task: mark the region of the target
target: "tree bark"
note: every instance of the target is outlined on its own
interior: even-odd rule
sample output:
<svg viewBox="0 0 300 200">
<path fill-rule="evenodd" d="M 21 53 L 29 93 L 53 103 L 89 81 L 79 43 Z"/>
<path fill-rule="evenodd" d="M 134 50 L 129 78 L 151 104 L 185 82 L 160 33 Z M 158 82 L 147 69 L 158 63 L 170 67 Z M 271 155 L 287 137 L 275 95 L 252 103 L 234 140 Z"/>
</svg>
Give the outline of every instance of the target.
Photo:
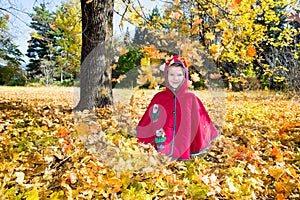
<svg viewBox="0 0 300 200">
<path fill-rule="evenodd" d="M 92 0 L 90 3 L 86 3 L 86 0 L 81 0 L 82 22 L 82 48 L 81 57 L 80 80 L 80 99 L 78 104 L 75 108 L 75 110 L 91 110 L 98 107 L 104 107 L 113 103 L 112 96 L 111 71 L 111 45 L 113 29 L 112 22 L 113 24 L 113 14 L 114 0 Z"/>
</svg>

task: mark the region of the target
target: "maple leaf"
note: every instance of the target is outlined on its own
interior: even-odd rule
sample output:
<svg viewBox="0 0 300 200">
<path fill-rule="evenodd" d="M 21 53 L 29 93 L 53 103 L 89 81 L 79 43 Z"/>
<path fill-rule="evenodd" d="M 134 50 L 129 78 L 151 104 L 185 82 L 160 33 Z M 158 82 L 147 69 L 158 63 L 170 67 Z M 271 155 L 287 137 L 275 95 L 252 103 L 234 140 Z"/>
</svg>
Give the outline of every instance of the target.
<svg viewBox="0 0 300 200">
<path fill-rule="evenodd" d="M 113 177 L 109 179 L 108 182 L 111 187 L 112 187 L 114 192 L 119 192 L 122 186 L 122 182 L 119 178 Z"/>
<path fill-rule="evenodd" d="M 55 24 L 51 24 L 50 27 L 51 29 L 55 30 L 59 30 L 57 26 Z"/>
<path fill-rule="evenodd" d="M 17 178 L 15 181 L 19 184 L 22 185 L 24 181 L 25 175 L 23 172 L 17 172 L 15 173 Z"/>
<path fill-rule="evenodd" d="M 103 87 L 101 94 L 106 95 L 108 94 L 108 90 L 104 88 Z"/>
<path fill-rule="evenodd" d="M 182 12 L 179 10 L 178 10 L 175 12 L 172 11 L 170 15 L 171 18 L 174 19 L 178 20 L 179 19 L 182 17 Z"/>
<path fill-rule="evenodd" d="M 236 4 L 240 4 L 242 0 L 234 0 L 235 5 Z"/>
<path fill-rule="evenodd" d="M 256 55 L 256 51 L 255 47 L 251 46 L 249 46 L 247 50 L 247 55 L 251 57 L 255 56 Z"/>
<path fill-rule="evenodd" d="M 233 30 L 229 29 L 225 30 L 223 33 L 223 37 L 227 39 L 232 39 Z"/>
<path fill-rule="evenodd" d="M 200 78 L 198 73 L 193 73 L 191 76 L 191 80 L 194 82 L 196 82 L 200 81 Z"/>
<path fill-rule="evenodd" d="M 214 33 L 210 32 L 209 32 L 205 34 L 205 37 L 210 40 L 215 40 L 215 36 Z"/>
<path fill-rule="evenodd" d="M 282 162 L 283 160 L 283 155 L 280 148 L 276 146 L 272 149 L 272 156 L 274 156 L 277 162 Z"/>
<path fill-rule="evenodd" d="M 174 0 L 173 4 L 176 6 L 180 4 L 180 0 Z"/>
</svg>

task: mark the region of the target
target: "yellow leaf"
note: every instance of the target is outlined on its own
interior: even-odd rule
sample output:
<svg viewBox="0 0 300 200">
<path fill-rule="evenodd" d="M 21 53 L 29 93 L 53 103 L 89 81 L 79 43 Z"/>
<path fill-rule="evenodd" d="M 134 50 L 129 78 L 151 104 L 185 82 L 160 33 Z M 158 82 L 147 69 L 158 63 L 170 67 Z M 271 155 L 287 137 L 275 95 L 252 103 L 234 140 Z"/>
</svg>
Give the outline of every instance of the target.
<svg viewBox="0 0 300 200">
<path fill-rule="evenodd" d="M 277 167 L 275 168 L 269 168 L 269 171 L 268 169 L 269 174 L 277 180 L 279 178 L 283 175 L 284 171 L 284 169 L 282 168 Z"/>
<path fill-rule="evenodd" d="M 200 28 L 199 29 L 199 25 L 202 23 L 202 19 L 200 19 L 196 18 L 195 20 L 194 18 L 194 22 L 192 26 L 191 34 L 197 34 Z"/>
<path fill-rule="evenodd" d="M 37 188 L 34 188 L 34 189 L 26 193 L 26 200 L 39 200 L 39 197 Z"/>
<path fill-rule="evenodd" d="M 44 37 L 35 32 L 31 32 L 30 35 L 34 38 L 41 40 L 44 40 Z"/>
<path fill-rule="evenodd" d="M 212 44 L 210 48 L 210 52 L 211 54 L 215 54 L 219 52 L 218 51 L 220 50 L 220 45 L 218 45 Z"/>
<path fill-rule="evenodd" d="M 191 80 L 194 82 L 196 82 L 200 81 L 200 78 L 198 74 L 197 73 L 193 73 L 191 76 Z"/>
<path fill-rule="evenodd" d="M 75 126 L 75 129 L 79 135 L 83 135 L 88 133 L 89 131 L 89 126 L 86 124 L 82 122 L 80 122 L 78 126 Z"/>
<path fill-rule="evenodd" d="M 150 58 L 146 57 L 145 57 L 143 58 L 142 58 L 140 62 L 141 62 L 141 66 L 146 66 L 150 65 Z"/>
<path fill-rule="evenodd" d="M 206 32 L 205 37 L 210 40 L 214 40 L 215 39 L 215 35 L 211 32 L 208 33 L 207 34 Z"/>
<path fill-rule="evenodd" d="M 218 10 L 215 6 L 213 9 L 212 7 L 212 16 L 217 16 L 218 14 Z"/>
<path fill-rule="evenodd" d="M 109 94 L 108 93 L 107 89 L 103 88 L 102 90 L 102 94 L 105 95 Z"/>
<path fill-rule="evenodd" d="M 173 4 L 176 6 L 180 4 L 180 0 L 174 0 Z M 154 1 L 155 0 L 153 0 L 153 1 Z"/>
<path fill-rule="evenodd" d="M 113 71 L 114 70 L 117 68 L 117 64 L 114 64 L 112 67 Z"/>
<path fill-rule="evenodd" d="M 229 29 L 225 30 L 223 33 L 223 37 L 227 39 L 232 39 L 232 36 L 233 30 Z"/>
</svg>

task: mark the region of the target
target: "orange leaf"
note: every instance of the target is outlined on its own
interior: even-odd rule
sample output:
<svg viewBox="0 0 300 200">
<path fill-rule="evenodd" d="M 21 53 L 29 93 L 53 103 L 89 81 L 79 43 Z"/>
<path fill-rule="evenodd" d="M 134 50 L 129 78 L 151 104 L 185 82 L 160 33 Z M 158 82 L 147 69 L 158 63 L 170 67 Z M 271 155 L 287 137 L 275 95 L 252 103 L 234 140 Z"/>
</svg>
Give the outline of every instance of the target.
<svg viewBox="0 0 300 200">
<path fill-rule="evenodd" d="M 285 199 L 284 195 L 280 193 L 281 194 L 277 194 L 276 197 L 277 200 L 284 200 Z"/>
<path fill-rule="evenodd" d="M 231 94 L 229 94 L 227 98 L 229 100 L 227 101 L 232 101 L 233 99 L 233 95 Z"/>
<path fill-rule="evenodd" d="M 110 186 L 112 186 L 114 192 L 119 192 L 121 187 L 122 187 L 122 181 L 119 179 L 115 177 L 113 177 L 109 179 L 108 182 Z"/>
<path fill-rule="evenodd" d="M 120 55 L 126 54 L 128 51 L 127 49 L 122 49 L 118 52 L 120 52 Z"/>
<path fill-rule="evenodd" d="M 274 156 L 277 162 L 282 162 L 283 160 L 283 156 L 280 148 L 278 147 L 274 147 L 272 150 L 272 156 Z"/>
<path fill-rule="evenodd" d="M 182 16 L 182 12 L 179 10 L 175 12 L 172 11 L 171 15 L 169 16 L 173 19 L 177 19 L 176 20 L 181 18 Z"/>
<path fill-rule="evenodd" d="M 235 5 L 236 4 L 240 4 L 242 0 L 234 0 Z"/>
<path fill-rule="evenodd" d="M 279 182 L 278 181 L 275 185 L 276 191 L 279 192 L 284 192 L 285 190 L 283 183 Z"/>
<path fill-rule="evenodd" d="M 56 25 L 52 24 L 51 23 L 50 28 L 54 30 L 58 30 L 58 27 Z"/>
<path fill-rule="evenodd" d="M 61 127 L 60 127 L 57 132 L 56 134 L 58 138 L 64 138 L 69 134 L 69 130 L 65 129 L 67 128 Z"/>
<path fill-rule="evenodd" d="M 247 50 L 247 55 L 251 57 L 255 56 L 256 52 L 256 50 L 253 46 L 249 46 Z"/>
<path fill-rule="evenodd" d="M 213 79 L 217 79 L 221 78 L 221 75 L 217 73 L 212 73 L 214 74 L 210 74 L 210 78 Z"/>
</svg>

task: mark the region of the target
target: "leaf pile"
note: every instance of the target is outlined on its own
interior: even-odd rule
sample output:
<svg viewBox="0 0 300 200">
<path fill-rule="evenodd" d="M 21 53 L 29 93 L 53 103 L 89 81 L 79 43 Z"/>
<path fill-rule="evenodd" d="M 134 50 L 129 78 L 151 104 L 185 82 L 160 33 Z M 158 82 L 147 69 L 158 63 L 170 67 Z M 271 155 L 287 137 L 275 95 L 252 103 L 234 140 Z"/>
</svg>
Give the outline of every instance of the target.
<svg viewBox="0 0 300 200">
<path fill-rule="evenodd" d="M 148 145 L 139 144 L 134 137 L 134 128 L 149 103 L 151 96 L 144 94 L 135 94 L 127 104 L 116 103 L 114 108 L 97 109 L 94 113 L 86 111 L 80 112 L 72 112 L 73 91 L 69 88 L 47 88 L 47 93 L 44 92 L 45 88 L 11 88 L 1 87 L 0 94 L 0 199 L 299 199 L 300 188 L 299 179 L 300 156 L 299 151 L 300 135 L 300 110 L 299 99 L 286 97 L 282 94 L 275 94 L 267 92 L 245 93 L 227 93 L 225 99 L 218 104 L 204 92 L 198 92 L 214 121 L 219 121 L 220 109 L 214 109 L 222 107 L 225 114 L 224 122 L 220 128 L 222 135 L 205 154 L 195 158 L 189 162 L 180 162 L 172 161 L 156 152 L 154 148 Z"/>
</svg>

